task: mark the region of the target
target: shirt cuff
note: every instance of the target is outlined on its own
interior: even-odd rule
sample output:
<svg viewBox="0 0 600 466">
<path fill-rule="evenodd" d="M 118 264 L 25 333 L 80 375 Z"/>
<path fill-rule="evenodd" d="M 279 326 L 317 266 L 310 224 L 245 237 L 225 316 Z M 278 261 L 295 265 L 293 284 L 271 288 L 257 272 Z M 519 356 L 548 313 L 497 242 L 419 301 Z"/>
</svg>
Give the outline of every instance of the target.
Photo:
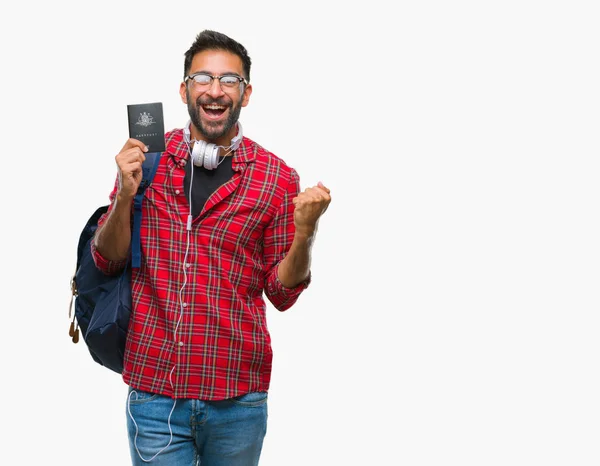
<svg viewBox="0 0 600 466">
<path fill-rule="evenodd" d="M 91 241 L 91 251 L 96 267 L 106 275 L 114 275 L 122 271 L 127 265 L 128 259 L 118 260 L 109 260 L 103 257 L 96 248 L 94 241 Z"/>
<path fill-rule="evenodd" d="M 280 312 L 288 309 L 296 302 L 303 290 L 307 288 L 311 281 L 311 275 L 310 270 L 308 277 L 297 285 L 291 288 L 285 287 L 278 278 L 278 267 L 274 272 L 274 276 L 269 281 L 266 292 L 269 299 Z"/>
<path fill-rule="evenodd" d="M 308 287 L 311 281 L 311 272 L 309 271 L 308 277 L 297 285 L 291 288 L 285 287 L 281 282 L 278 277 L 278 273 L 275 274 L 275 288 L 276 292 L 285 296 L 294 296 L 298 294 Z"/>
</svg>

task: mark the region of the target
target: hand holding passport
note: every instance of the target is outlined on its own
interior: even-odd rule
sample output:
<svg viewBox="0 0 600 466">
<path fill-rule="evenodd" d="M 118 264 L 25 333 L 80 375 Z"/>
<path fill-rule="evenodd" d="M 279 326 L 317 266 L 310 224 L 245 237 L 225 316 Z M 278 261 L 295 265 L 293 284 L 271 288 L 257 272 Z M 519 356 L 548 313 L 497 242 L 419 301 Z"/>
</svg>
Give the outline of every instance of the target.
<svg viewBox="0 0 600 466">
<path fill-rule="evenodd" d="M 162 104 L 160 101 L 155 103 L 150 103 L 127 105 L 129 128 L 129 137 L 142 141 L 148 148 L 149 152 L 165 152 L 164 127 L 164 122 Z"/>
</svg>

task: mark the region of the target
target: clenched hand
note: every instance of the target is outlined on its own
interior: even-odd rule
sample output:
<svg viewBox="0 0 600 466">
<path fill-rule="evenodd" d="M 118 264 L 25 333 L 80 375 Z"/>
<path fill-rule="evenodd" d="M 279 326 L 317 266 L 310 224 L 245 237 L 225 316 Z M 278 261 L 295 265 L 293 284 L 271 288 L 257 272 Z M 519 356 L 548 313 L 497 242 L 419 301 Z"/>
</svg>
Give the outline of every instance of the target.
<svg viewBox="0 0 600 466">
<path fill-rule="evenodd" d="M 129 138 L 119 153 L 115 158 L 118 167 L 119 185 L 118 191 L 120 196 L 127 198 L 133 198 L 136 194 L 139 186 L 143 177 L 142 166 L 145 159 L 144 153 L 148 151 L 146 147 L 140 140 Z"/>
<path fill-rule="evenodd" d="M 294 222 L 296 230 L 296 234 L 300 234 L 306 236 L 311 236 L 316 232 L 318 221 L 322 214 L 326 211 L 331 200 L 330 190 L 320 182 L 315 186 L 307 188 L 296 197 L 292 201 L 295 207 L 294 214 Z"/>
</svg>

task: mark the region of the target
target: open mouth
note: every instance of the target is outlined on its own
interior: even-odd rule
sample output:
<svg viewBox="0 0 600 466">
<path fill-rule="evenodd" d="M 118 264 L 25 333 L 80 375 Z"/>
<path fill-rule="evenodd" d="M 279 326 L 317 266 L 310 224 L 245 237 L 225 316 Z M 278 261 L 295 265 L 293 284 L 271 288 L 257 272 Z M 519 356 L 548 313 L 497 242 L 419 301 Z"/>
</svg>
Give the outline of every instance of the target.
<svg viewBox="0 0 600 466">
<path fill-rule="evenodd" d="M 206 116 L 210 119 L 216 120 L 221 118 L 226 111 L 228 107 L 223 105 L 213 104 L 209 104 L 207 105 L 202 105 L 201 107 Z"/>
</svg>

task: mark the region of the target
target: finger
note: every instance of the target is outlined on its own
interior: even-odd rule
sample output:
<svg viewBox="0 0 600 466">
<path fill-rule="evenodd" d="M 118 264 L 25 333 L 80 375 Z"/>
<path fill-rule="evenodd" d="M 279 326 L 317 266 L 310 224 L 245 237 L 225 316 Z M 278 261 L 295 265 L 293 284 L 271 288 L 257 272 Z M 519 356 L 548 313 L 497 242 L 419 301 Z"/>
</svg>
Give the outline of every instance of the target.
<svg viewBox="0 0 600 466">
<path fill-rule="evenodd" d="M 303 193 L 308 195 L 312 197 L 324 198 L 329 198 L 330 190 L 320 182 L 319 181 L 318 185 L 310 187 L 305 189 Z"/>
<path fill-rule="evenodd" d="M 121 152 L 123 152 L 129 149 L 137 147 L 138 148 L 144 152 L 147 152 L 148 150 L 147 146 L 141 141 L 133 138 L 129 138 L 126 142 L 121 150 Z"/>
<path fill-rule="evenodd" d="M 327 191 L 317 186 L 313 186 L 315 187 L 307 188 L 302 194 L 308 199 L 316 201 L 325 200 L 330 199 L 329 191 Z"/>
<path fill-rule="evenodd" d="M 330 193 L 330 189 L 325 186 L 321 181 L 319 181 L 317 186 L 325 191 L 329 194 Z"/>
<path fill-rule="evenodd" d="M 117 155 L 117 160 L 126 163 L 134 161 L 139 161 L 142 163 L 145 161 L 146 157 L 145 155 L 139 147 L 134 147 L 122 152 Z"/>
<path fill-rule="evenodd" d="M 133 171 L 142 170 L 142 162 L 138 160 L 134 160 L 134 161 L 127 162 L 121 166 L 122 171 Z"/>
<path fill-rule="evenodd" d="M 131 175 L 135 175 L 139 173 L 142 173 L 143 169 L 143 164 L 139 161 L 134 161 L 130 162 L 124 163 L 118 165 L 118 171 L 120 175 L 124 175 L 128 176 Z"/>
</svg>

